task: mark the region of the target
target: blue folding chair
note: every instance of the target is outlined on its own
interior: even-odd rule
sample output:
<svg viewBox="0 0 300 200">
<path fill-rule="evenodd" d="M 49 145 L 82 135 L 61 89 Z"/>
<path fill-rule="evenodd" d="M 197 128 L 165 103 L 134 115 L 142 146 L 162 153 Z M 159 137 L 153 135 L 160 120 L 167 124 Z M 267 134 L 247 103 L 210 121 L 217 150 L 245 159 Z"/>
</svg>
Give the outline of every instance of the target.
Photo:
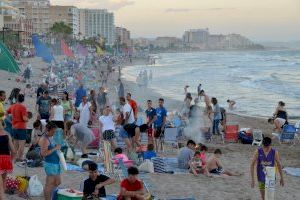
<svg viewBox="0 0 300 200">
<path fill-rule="evenodd" d="M 295 144 L 295 136 L 297 131 L 295 126 L 290 124 L 288 125 L 284 125 L 282 132 L 280 136 L 279 143 L 280 141 L 280 144 L 284 143 L 288 143 Z"/>
</svg>

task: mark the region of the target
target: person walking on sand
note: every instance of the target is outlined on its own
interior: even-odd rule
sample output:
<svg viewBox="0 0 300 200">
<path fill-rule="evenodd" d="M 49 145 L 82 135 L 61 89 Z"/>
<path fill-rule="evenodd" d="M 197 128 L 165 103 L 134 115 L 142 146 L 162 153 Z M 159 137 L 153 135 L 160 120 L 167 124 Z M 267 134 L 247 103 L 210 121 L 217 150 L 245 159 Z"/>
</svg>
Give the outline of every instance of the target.
<svg viewBox="0 0 300 200">
<path fill-rule="evenodd" d="M 79 88 L 76 90 L 75 97 L 75 107 L 79 107 L 79 106 L 81 103 L 84 96 L 87 96 L 87 91 L 84 89 L 83 84 L 80 84 Z"/>
<path fill-rule="evenodd" d="M 131 93 L 127 93 L 126 98 L 126 99 L 128 103 L 131 107 L 133 111 L 135 121 L 137 121 L 138 109 L 138 107 L 136 101 L 133 100 L 132 97 Z"/>
<path fill-rule="evenodd" d="M 266 171 L 266 167 L 275 167 L 275 165 L 279 173 L 280 177 L 280 185 L 284 187 L 284 181 L 283 177 L 282 168 L 278 151 L 271 147 L 272 139 L 268 137 L 265 137 L 262 142 L 263 146 L 263 147 L 255 151 L 252 159 L 250 167 L 251 179 L 251 186 L 253 189 L 255 185 L 254 170 L 256 164 L 257 177 L 259 190 L 260 190 L 261 198 L 263 200 L 265 199 L 265 187 Z"/>
</svg>

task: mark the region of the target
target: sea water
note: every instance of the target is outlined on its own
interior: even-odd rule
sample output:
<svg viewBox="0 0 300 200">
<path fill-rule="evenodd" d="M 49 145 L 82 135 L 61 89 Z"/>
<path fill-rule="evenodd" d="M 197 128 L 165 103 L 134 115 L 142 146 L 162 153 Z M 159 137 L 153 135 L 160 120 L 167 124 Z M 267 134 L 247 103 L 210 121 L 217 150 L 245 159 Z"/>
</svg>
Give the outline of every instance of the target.
<svg viewBox="0 0 300 200">
<path fill-rule="evenodd" d="M 189 92 L 196 96 L 198 83 L 201 83 L 204 90 L 211 97 L 216 97 L 222 106 L 227 107 L 226 99 L 231 99 L 236 101 L 237 105 L 234 111 L 240 114 L 255 116 L 268 117 L 272 116 L 278 101 L 285 101 L 288 113 L 290 119 L 300 119 L 300 50 L 266 50 L 264 51 L 223 51 L 203 52 L 181 53 L 164 53 L 159 55 L 161 59 L 156 60 L 156 66 L 144 65 L 126 67 L 123 71 L 125 78 L 129 80 L 136 80 L 138 73 L 142 70 L 152 71 L 153 75 L 153 79 L 148 87 L 153 89 L 165 96 L 179 100 L 184 100 L 184 86 L 189 85 Z"/>
</svg>

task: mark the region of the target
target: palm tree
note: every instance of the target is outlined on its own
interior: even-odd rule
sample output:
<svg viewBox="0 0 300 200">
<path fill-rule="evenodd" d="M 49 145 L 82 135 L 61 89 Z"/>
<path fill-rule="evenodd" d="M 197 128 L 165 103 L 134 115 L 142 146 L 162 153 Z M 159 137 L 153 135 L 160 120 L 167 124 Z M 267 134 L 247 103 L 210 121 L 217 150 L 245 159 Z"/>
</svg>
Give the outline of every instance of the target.
<svg viewBox="0 0 300 200">
<path fill-rule="evenodd" d="M 51 28 L 50 27 L 50 32 L 57 36 L 60 39 L 65 38 L 65 39 L 69 38 L 70 35 L 72 35 L 72 31 L 73 32 L 71 27 L 67 25 L 63 22 L 62 21 L 60 22 L 55 22 Z"/>
</svg>

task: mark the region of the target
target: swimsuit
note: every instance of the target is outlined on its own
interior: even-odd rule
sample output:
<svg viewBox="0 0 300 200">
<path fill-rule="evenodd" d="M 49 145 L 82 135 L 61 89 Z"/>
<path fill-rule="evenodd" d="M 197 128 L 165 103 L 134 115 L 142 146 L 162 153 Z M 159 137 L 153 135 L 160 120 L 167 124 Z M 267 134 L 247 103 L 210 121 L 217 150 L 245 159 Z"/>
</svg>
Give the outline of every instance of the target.
<svg viewBox="0 0 300 200">
<path fill-rule="evenodd" d="M 222 167 L 218 167 L 218 168 L 211 170 L 210 173 L 219 175 L 223 173 L 224 171 Z"/>
</svg>

